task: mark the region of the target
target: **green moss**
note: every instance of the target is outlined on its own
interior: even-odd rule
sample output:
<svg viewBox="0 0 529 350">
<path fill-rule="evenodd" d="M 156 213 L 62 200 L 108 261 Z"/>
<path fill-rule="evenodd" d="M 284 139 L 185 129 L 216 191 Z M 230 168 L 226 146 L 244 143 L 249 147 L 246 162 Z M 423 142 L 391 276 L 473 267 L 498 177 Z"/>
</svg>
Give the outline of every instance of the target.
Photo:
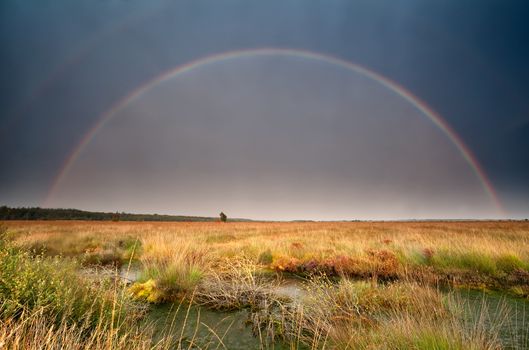
<svg viewBox="0 0 529 350">
<path fill-rule="evenodd" d="M 156 265 L 145 268 L 141 273 L 137 283 L 131 288 L 132 295 L 137 299 L 141 299 L 153 303 L 158 303 L 168 301 L 174 301 L 182 298 L 187 293 L 191 293 L 202 279 L 204 274 L 199 267 L 191 264 L 184 263 L 180 264 L 167 264 L 162 266 Z"/>
<path fill-rule="evenodd" d="M 140 300 L 146 301 L 150 303 L 154 303 L 156 304 L 161 303 L 167 301 L 167 296 L 163 292 L 157 285 L 156 280 L 150 279 L 143 283 L 136 283 L 129 288 L 129 290 L 134 298 Z"/>
</svg>

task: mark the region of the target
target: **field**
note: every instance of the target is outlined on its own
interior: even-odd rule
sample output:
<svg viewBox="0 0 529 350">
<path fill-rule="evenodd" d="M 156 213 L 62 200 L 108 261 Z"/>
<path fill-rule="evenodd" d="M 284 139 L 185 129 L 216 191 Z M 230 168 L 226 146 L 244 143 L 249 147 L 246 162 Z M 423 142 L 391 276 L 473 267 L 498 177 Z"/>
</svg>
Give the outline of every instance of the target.
<svg viewBox="0 0 529 350">
<path fill-rule="evenodd" d="M 529 312 L 529 222 L 370 222 L 326 223 L 314 222 L 273 223 L 246 222 L 172 223 L 71 221 L 7 221 L 3 226 L 0 250 L 1 345 L 11 348 L 59 348 L 190 349 L 237 348 L 316 349 L 492 349 L 529 347 L 529 317 L 525 322 L 526 306 Z"/>
</svg>

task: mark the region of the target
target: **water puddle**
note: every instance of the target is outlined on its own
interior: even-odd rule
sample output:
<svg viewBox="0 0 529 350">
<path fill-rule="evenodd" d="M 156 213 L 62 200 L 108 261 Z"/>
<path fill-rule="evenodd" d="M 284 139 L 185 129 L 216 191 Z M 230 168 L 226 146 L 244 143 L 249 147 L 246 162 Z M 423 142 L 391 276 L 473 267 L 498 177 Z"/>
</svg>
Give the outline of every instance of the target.
<svg viewBox="0 0 529 350">
<path fill-rule="evenodd" d="M 488 330 L 497 335 L 504 349 L 529 349 L 529 301 L 522 299 L 509 297 L 498 293 L 489 293 L 471 290 L 455 290 L 454 293 L 456 300 L 461 299 L 463 306 L 463 314 L 469 328 L 475 327 L 476 324 L 482 324 Z"/>
<path fill-rule="evenodd" d="M 120 278 L 128 283 L 132 283 L 136 282 L 139 278 L 141 273 L 140 269 L 134 266 L 123 266 L 118 270 L 118 274 Z"/>
<path fill-rule="evenodd" d="M 301 302 L 303 298 L 307 296 L 308 293 L 301 279 L 286 279 L 272 289 L 272 292 L 279 297 L 288 299 L 294 302 Z"/>
<path fill-rule="evenodd" d="M 215 348 L 224 349 L 291 349 L 286 344 L 278 343 L 272 343 L 259 334 L 255 334 L 249 324 L 250 311 L 245 309 L 232 312 L 223 312 L 210 310 L 201 306 L 182 304 L 168 304 L 152 307 L 144 322 L 155 325 L 157 340 L 169 334 L 181 340 L 182 347 L 191 349 L 196 348 L 207 349 Z M 466 324 L 470 331 L 475 330 L 477 324 L 483 325 L 486 330 L 497 335 L 504 349 L 529 349 L 529 301 L 522 299 L 514 298 L 498 293 L 487 293 L 469 290 L 449 290 L 445 292 L 454 297 L 458 305 L 463 305 L 461 311 Z M 309 294 L 303 280 L 296 278 L 288 278 L 272 288 L 272 292 L 288 303 L 301 303 Z M 124 266 L 119 269 L 99 268 L 88 268 L 81 271 L 84 276 L 92 279 L 103 278 L 118 278 L 127 284 L 135 282 L 140 276 L 140 269 L 136 266 Z"/>
<path fill-rule="evenodd" d="M 263 342 L 259 341 L 259 334 L 254 334 L 251 328 L 247 323 L 249 316 L 249 310 L 241 310 L 233 312 L 225 312 L 213 311 L 193 305 L 179 304 L 154 306 L 146 321 L 150 324 L 154 324 L 156 330 L 155 339 L 159 340 L 168 334 L 180 339 L 182 348 L 219 349 L 242 349 L 255 350 L 264 348 L 282 350 L 290 349 L 290 347 L 277 342 L 272 343 L 263 338 Z"/>
<path fill-rule="evenodd" d="M 128 285 L 133 283 L 139 279 L 141 273 L 140 269 L 134 266 L 123 266 L 119 268 L 112 267 L 98 266 L 91 266 L 89 267 L 83 267 L 79 272 L 80 276 L 85 279 L 93 281 L 112 280 L 117 279 L 122 282 Z"/>
</svg>

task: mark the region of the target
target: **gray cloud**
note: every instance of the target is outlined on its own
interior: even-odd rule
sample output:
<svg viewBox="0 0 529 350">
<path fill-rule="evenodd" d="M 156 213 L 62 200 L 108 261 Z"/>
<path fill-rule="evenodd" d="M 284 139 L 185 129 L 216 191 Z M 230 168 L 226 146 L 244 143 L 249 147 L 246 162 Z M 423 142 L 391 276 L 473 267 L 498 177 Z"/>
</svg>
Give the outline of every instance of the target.
<svg viewBox="0 0 529 350">
<path fill-rule="evenodd" d="M 198 215 L 224 210 L 235 216 L 256 218 L 289 219 L 488 217 L 496 215 L 493 205 L 470 167 L 446 135 L 408 102 L 376 81 L 340 67 L 304 58 L 280 56 L 239 58 L 199 68 L 156 86 L 122 110 L 99 131 L 76 161 L 50 202 L 54 206 L 72 206 L 113 210 L 124 207 L 139 211 L 174 212 Z"/>
<path fill-rule="evenodd" d="M 403 85 L 439 112 L 468 145 L 490 178 L 511 218 L 529 216 L 529 129 L 525 123 L 529 109 L 529 47 L 526 43 L 528 4 L 517 2 L 408 0 L 393 2 L 335 0 L 323 2 L 289 1 L 187 0 L 38 1 L 4 1 L 0 5 L 0 205 L 41 205 L 64 161 L 105 110 L 131 91 L 165 71 L 194 59 L 222 52 L 260 47 L 296 48 L 333 55 L 365 66 Z M 272 209 L 287 217 L 427 216 L 437 209 L 436 215 L 487 216 L 488 202 L 470 169 L 445 137 L 407 104 L 371 82 L 328 68 L 277 62 L 240 63 L 241 68 L 217 66 L 182 78 L 156 89 L 122 113 L 90 144 L 53 200 L 59 205 L 100 209 L 172 212 L 202 210 L 207 215 L 222 202 L 244 215 L 274 215 Z M 259 68 L 243 77 L 249 63 Z"/>
</svg>

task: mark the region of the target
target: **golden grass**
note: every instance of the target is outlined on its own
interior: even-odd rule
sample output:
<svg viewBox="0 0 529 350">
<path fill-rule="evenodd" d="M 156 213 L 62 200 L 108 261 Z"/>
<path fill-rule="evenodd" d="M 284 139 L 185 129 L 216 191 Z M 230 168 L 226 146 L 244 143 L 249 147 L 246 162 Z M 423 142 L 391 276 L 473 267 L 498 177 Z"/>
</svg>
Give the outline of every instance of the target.
<svg viewBox="0 0 529 350">
<path fill-rule="evenodd" d="M 529 258 L 529 223 L 520 221 L 460 222 L 353 222 L 349 223 L 333 222 L 285 223 L 250 222 L 232 223 L 132 222 L 60 221 L 11 221 L 4 224 L 16 235 L 18 243 L 27 244 L 38 242 L 48 242 L 64 252 L 79 245 L 101 244 L 131 238 L 139 238 L 146 249 L 145 254 L 170 255 L 175 246 L 183 242 L 192 245 L 207 245 L 210 251 L 217 252 L 221 255 L 240 255 L 241 252 L 253 256 L 268 248 L 276 254 L 299 257 L 326 257 L 338 254 L 355 254 L 365 250 L 386 247 L 401 249 L 405 251 L 426 249 L 460 251 L 477 251 L 494 255 L 509 253 L 515 254 L 523 259 Z"/>
<path fill-rule="evenodd" d="M 504 275 L 516 270 L 529 271 L 529 223 L 509 221 L 473 222 L 362 222 L 340 223 L 329 222 L 287 223 L 180 223 L 114 222 L 22 222 L 7 222 L 16 239 L 17 244 L 31 248 L 39 247 L 54 254 L 81 256 L 116 254 L 115 260 L 126 260 L 130 258 L 132 242 L 139 242 L 134 254 L 146 265 L 163 264 L 167 266 L 185 264 L 207 270 L 220 261 L 227 259 L 237 260 L 243 258 L 257 262 L 270 261 L 268 267 L 295 273 L 297 268 L 310 270 L 312 265 L 316 265 L 317 269 L 330 269 L 338 273 L 342 268 L 353 275 L 365 273 L 372 274 L 372 270 L 389 269 L 393 259 L 398 259 L 398 266 L 394 266 L 395 271 L 385 271 L 389 274 L 401 274 L 417 266 L 425 266 L 451 273 L 464 271 L 494 276 Z M 107 257 L 101 261 L 114 261 Z"/>
<path fill-rule="evenodd" d="M 495 253 L 512 252 L 527 257 L 529 253 L 529 221 L 465 221 L 443 222 L 298 222 L 235 222 L 231 223 L 173 222 L 119 222 L 97 221 L 8 221 L 4 223 L 17 237 L 20 242 L 46 241 L 56 239 L 62 240 L 65 247 L 71 242 L 75 242 L 87 237 L 91 237 L 102 242 L 129 237 L 137 237 L 146 243 L 153 243 L 156 250 L 171 249 L 170 245 L 161 248 L 160 242 L 177 242 L 183 239 L 188 242 L 199 243 L 207 242 L 209 247 L 223 250 L 235 247 L 243 247 L 247 250 L 253 248 L 261 248 L 263 243 L 274 251 L 285 253 L 291 253 L 297 249 L 309 248 L 310 252 L 327 254 L 329 249 L 336 253 L 349 253 L 364 249 L 387 245 L 409 249 L 429 247 L 462 250 L 476 250 Z"/>
<path fill-rule="evenodd" d="M 525 297 L 529 297 L 529 222 L 340 222 L 266 223 L 262 222 L 228 223 L 49 221 L 13 221 L 5 223 L 15 245 L 46 255 L 75 257 L 85 264 L 116 264 L 135 261 L 141 272 L 139 281 L 127 290 L 139 300 L 154 303 L 188 300 L 211 309 L 226 310 L 248 308 L 253 329 L 261 344 L 268 344 L 269 339 L 281 339 L 297 349 L 302 343 L 312 348 L 363 349 L 380 348 L 497 349 L 499 342 L 479 324 L 469 331 L 454 313 L 441 294 L 435 287 L 438 283 L 504 290 Z M 46 334 L 43 317 L 30 317 L 24 325 L 13 328 L 4 320 L 4 332 L 0 339 L 21 339 L 9 344 L 28 344 L 38 337 L 60 338 L 68 327 L 61 325 Z M 305 284 L 309 296 L 296 303 L 274 294 L 276 283 L 286 272 L 309 278 Z M 138 339 L 138 348 L 149 348 L 150 334 L 130 333 L 129 337 Z M 122 340 L 109 332 L 97 336 L 123 349 Z M 92 343 L 86 347 L 101 348 Z M 72 329 L 71 340 L 77 337 Z"/>
</svg>

